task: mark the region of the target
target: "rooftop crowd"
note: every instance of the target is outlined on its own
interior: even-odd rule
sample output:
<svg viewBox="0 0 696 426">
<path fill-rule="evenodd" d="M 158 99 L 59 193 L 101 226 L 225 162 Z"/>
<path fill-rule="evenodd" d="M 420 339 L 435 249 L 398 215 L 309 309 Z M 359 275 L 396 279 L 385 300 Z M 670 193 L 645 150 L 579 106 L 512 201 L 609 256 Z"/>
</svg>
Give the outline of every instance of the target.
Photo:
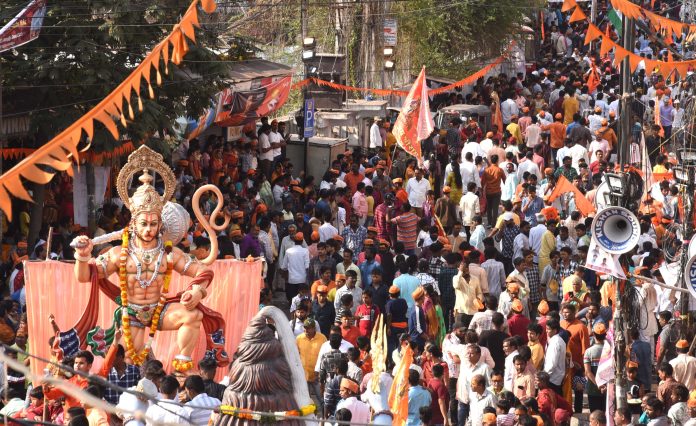
<svg viewBox="0 0 696 426">
<path fill-rule="evenodd" d="M 552 5 L 545 13 L 545 34 L 539 59 L 532 71 L 513 75 L 497 74 L 478 81 L 467 95 L 452 94 L 443 104 L 469 103 L 491 106 L 492 124 L 454 117 L 422 143 L 423 165 L 396 147 L 391 122 L 377 118 L 370 131 L 370 147 L 351 149 L 331 160 L 323 176 L 307 176 L 293 166 L 284 154 L 290 136 L 283 122 L 261 120 L 260 126 L 248 126 L 240 141 L 226 142 L 215 136 L 183 143 L 172 156 L 178 185 L 175 197 L 190 212 L 194 189 L 209 182 L 220 186 L 231 223 L 221 237 L 218 258 L 264 257 L 268 265 L 259 305 L 276 304 L 287 309 L 310 390 L 322 417 L 359 423 L 393 424 L 387 399 L 395 370 L 407 345 L 415 352 L 408 378 L 408 425 L 564 425 L 575 413 L 590 412 L 590 425 L 606 424 L 607 384 L 596 375 L 606 340 L 612 337 L 616 285 L 611 277 L 586 268 L 593 214 L 582 215 L 573 191 L 552 196 L 562 176 L 592 204 L 604 174 L 617 166 L 619 114 L 631 114 L 633 123 L 629 164 L 660 175 L 674 168 L 673 148 L 684 142 L 684 105 L 691 91 L 689 82 L 665 82 L 662 76 L 640 66 L 632 76 L 635 93 L 626 112 L 619 109 L 619 73 L 609 60 L 584 45 L 585 23 L 568 24 L 568 16 Z M 615 424 L 696 425 L 696 363 L 691 344 L 674 319 L 696 310 L 696 300 L 689 299 L 689 312 L 679 312 L 682 293 L 666 290 L 652 282 L 632 279 L 640 298 L 639 313 L 626 331 L 629 404 L 613 414 Z M 85 230 L 72 224 L 72 182 L 63 174 L 48 186 L 43 210 L 44 238 L 30 248 L 27 243 L 30 225 L 29 205 L 22 207 L 16 227 L 4 227 L 7 246 L 2 272 L 8 297 L 0 303 L 0 342 L 19 350 L 7 352 L 28 365 L 27 333 L 22 259 L 71 259 L 70 241 Z M 213 407 L 220 404 L 225 387 L 213 380 L 216 364 L 202 359 L 199 374 L 185 379 L 166 375 L 160 362 L 151 359 L 141 370 L 125 363 L 123 347 L 114 345 L 100 374 L 121 388 L 136 388 L 164 401 L 146 408 L 150 411 L 171 400 Z M 622 256 L 628 271 L 664 283 L 665 241 L 675 238 L 672 225 L 684 223 L 675 180 L 657 181 L 638 211 L 642 235 L 634 250 Z M 29 420 L 40 418 L 47 403 L 48 421 L 59 424 L 99 424 L 123 421 L 50 389 L 28 387 L 22 373 L 9 368 L 2 414 Z M 370 355 L 370 336 L 380 314 L 386 322 L 388 357 L 378 392 L 369 386 L 374 364 Z M 114 198 L 101 207 L 96 236 L 123 228 L 130 222 L 129 211 Z M 179 247 L 199 260 L 207 257 L 211 243 L 196 223 Z M 634 51 L 648 58 L 663 58 L 666 47 L 638 32 Z M 75 375 L 82 388 L 117 405 L 122 393 L 91 384 Z M 192 424 L 206 425 L 211 411 L 181 407 L 174 410 Z M 68 365 L 89 374 L 92 354 L 80 352 Z M 656 13 L 676 14 L 669 2 L 655 1 Z M 598 72 L 599 84 L 591 89 L 587 83 L 591 66 Z M 216 201 L 203 197 L 202 209 L 210 214 Z M 51 247 L 46 247 L 45 229 L 55 227 Z M 171 412 L 160 410 L 157 419 L 171 421 Z M 643 135 L 648 159 L 641 155 Z M 600 0 L 600 21 L 607 12 Z M 679 39 L 671 47 L 682 53 Z"/>
</svg>

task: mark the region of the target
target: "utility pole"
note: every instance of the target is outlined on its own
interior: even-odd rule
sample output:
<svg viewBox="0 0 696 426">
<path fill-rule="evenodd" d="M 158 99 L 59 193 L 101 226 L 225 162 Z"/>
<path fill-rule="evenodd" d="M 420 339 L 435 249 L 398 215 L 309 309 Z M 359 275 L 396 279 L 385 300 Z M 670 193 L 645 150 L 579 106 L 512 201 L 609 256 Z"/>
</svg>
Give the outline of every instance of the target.
<svg viewBox="0 0 696 426">
<path fill-rule="evenodd" d="M 625 281 L 621 282 L 612 277 L 615 282 L 616 294 L 616 306 L 614 319 L 615 387 L 616 408 L 619 409 L 627 406 L 627 385 L 625 373 L 626 330 L 624 324 L 624 316 L 635 315 L 635 313 L 625 311 L 631 307 L 621 304 L 622 288 L 629 284 Z M 625 165 L 629 160 L 631 140 L 631 105 L 633 97 L 632 92 L 631 69 L 628 56 L 622 62 L 620 71 L 621 77 L 621 98 L 619 110 L 620 117 L 618 141 L 618 158 L 621 174 L 625 173 Z M 632 52 L 634 22 L 624 14 L 622 25 L 622 46 Z"/>
<path fill-rule="evenodd" d="M 307 0 L 301 0 L 301 35 L 303 41 L 307 35 Z"/>
<path fill-rule="evenodd" d="M 628 56 L 622 62 L 620 72 L 622 80 L 621 85 L 620 118 L 618 139 L 619 141 L 618 158 L 622 173 L 624 172 L 626 163 L 629 159 L 630 152 L 631 122 L 631 105 L 633 98 L 631 76 L 631 69 Z M 622 44 L 625 49 L 632 51 L 633 41 L 634 22 L 624 14 L 622 28 Z"/>
</svg>

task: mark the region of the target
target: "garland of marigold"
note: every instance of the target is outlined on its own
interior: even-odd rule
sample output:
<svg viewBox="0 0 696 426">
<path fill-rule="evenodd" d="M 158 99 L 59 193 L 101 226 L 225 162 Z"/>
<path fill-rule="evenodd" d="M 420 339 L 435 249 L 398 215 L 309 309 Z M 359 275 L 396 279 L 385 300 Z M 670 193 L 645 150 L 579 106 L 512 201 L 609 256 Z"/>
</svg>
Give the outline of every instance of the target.
<svg viewBox="0 0 696 426">
<path fill-rule="evenodd" d="M 271 423 L 281 421 L 288 417 L 302 417 L 310 415 L 316 412 L 316 407 L 313 403 L 296 410 L 283 411 L 266 413 L 254 413 L 253 410 L 226 405 L 221 405 L 219 409 L 221 414 L 230 416 L 241 419 L 252 420 L 264 423 Z"/>
<path fill-rule="evenodd" d="M 138 353 L 135 349 L 130 328 L 130 317 L 128 313 L 127 274 L 126 268 L 129 237 L 128 228 L 124 228 L 122 235 L 122 243 L 120 255 L 119 273 L 121 304 L 123 331 L 126 352 L 128 356 L 135 365 L 141 365 L 147 358 L 151 350 L 154 337 L 158 327 L 161 313 L 166 301 L 166 295 L 168 291 L 171 280 L 173 265 L 172 244 L 170 240 L 165 243 L 165 250 L 167 254 L 167 270 L 163 280 L 163 286 L 157 306 L 154 311 L 149 331 L 148 340 L 142 350 Z"/>
</svg>

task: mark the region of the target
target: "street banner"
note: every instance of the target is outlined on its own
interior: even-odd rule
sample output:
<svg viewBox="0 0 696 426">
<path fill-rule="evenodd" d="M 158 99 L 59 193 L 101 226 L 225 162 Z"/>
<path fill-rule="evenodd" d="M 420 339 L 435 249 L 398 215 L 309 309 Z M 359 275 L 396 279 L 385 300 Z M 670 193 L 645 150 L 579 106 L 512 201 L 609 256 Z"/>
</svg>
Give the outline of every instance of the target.
<svg viewBox="0 0 696 426">
<path fill-rule="evenodd" d="M 46 0 L 32 0 L 24 9 L 0 30 L 0 52 L 2 52 L 15 48 L 30 42 L 38 37 L 41 29 L 46 10 Z"/>
<path fill-rule="evenodd" d="M 388 46 L 393 47 L 397 45 L 397 20 L 392 18 L 384 18 L 384 27 L 383 34 L 384 46 Z"/>
<path fill-rule="evenodd" d="M 434 129 L 434 124 L 429 105 L 428 90 L 425 74 L 425 67 L 423 67 L 418 77 L 411 88 L 404 102 L 400 113 L 396 120 L 393 130 L 393 133 L 396 138 L 398 145 L 409 154 L 415 157 L 418 161 L 420 167 L 423 163 L 420 141 L 428 138 Z"/>
<path fill-rule="evenodd" d="M 219 107 L 221 111 L 217 115 L 214 121 L 216 125 L 222 127 L 243 125 L 269 115 L 276 111 L 287 101 L 289 94 L 292 81 L 292 76 L 287 76 L 273 81 L 264 81 L 260 88 L 242 91 L 237 91 L 232 88 L 226 89 L 221 93 Z"/>
</svg>

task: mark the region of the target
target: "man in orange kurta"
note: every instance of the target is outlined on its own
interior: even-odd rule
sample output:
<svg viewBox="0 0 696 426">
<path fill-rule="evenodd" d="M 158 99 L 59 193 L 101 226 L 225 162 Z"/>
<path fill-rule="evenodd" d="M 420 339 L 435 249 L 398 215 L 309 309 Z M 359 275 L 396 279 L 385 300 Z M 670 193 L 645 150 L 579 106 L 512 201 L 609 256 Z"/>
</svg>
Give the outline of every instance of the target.
<svg viewBox="0 0 696 426">
<path fill-rule="evenodd" d="M 564 304 L 562 308 L 562 319 L 560 323 L 561 327 L 567 331 L 571 335 L 567 344 L 567 352 L 570 354 L 572 363 L 572 377 L 577 376 L 583 376 L 584 366 L 583 359 L 586 349 L 590 347 L 589 332 L 585 324 L 576 318 L 576 307 L 571 304 Z M 584 387 L 576 387 L 573 383 L 574 401 L 574 409 L 576 413 L 582 412 L 582 406 Z"/>
<path fill-rule="evenodd" d="M 80 399 L 65 393 L 60 389 L 51 387 L 48 385 L 44 385 L 44 395 L 47 400 L 54 400 L 64 395 L 65 401 L 64 410 L 72 407 L 81 406 L 82 403 Z M 84 374 L 90 374 L 94 357 L 90 351 L 79 351 L 75 357 L 73 369 Z M 117 343 L 120 338 L 120 332 L 117 332 L 114 342 L 110 347 L 107 353 L 103 364 L 97 374 L 106 379 L 112 367 L 116 356 L 118 345 Z M 67 382 L 84 390 L 90 385 L 89 379 L 79 374 L 74 374 Z"/>
</svg>

